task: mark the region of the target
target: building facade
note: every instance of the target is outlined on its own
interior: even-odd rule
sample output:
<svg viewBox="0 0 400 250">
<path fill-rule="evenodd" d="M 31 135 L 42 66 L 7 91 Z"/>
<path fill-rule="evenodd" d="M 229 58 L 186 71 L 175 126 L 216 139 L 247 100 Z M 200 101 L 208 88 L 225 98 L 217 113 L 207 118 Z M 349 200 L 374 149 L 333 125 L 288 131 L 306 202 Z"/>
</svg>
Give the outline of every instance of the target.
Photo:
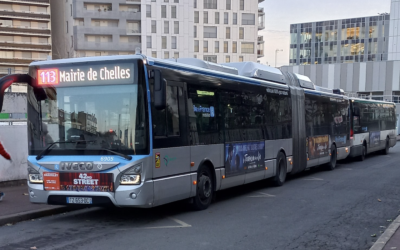
<svg viewBox="0 0 400 250">
<path fill-rule="evenodd" d="M 195 57 L 213 62 L 222 63 L 233 61 L 257 61 L 257 57 L 263 57 L 263 38 L 258 36 L 258 30 L 264 28 L 264 10 L 257 7 L 262 0 L 195 0 L 191 1 L 177 0 L 70 0 L 64 1 L 50 0 L 52 6 L 53 48 L 53 59 L 61 58 L 123 54 L 132 54 L 139 48 L 145 55 L 161 58 Z"/>
<path fill-rule="evenodd" d="M 290 52 L 289 65 L 323 64 L 346 63 L 377 61 L 384 61 L 388 60 L 390 15 L 386 13 L 376 16 L 336 20 L 297 24 L 290 25 Z"/>
<path fill-rule="evenodd" d="M 400 60 L 400 0 L 392 0 L 391 3 L 390 25 L 389 34 L 389 54 L 388 59 L 391 60 Z"/>
<path fill-rule="evenodd" d="M 0 77 L 12 73 L 26 73 L 28 68 L 29 63 L 35 60 L 46 60 L 51 54 L 52 45 L 51 44 L 50 6 L 50 0 L 20 1 L 4 0 L 0 0 Z"/>
</svg>

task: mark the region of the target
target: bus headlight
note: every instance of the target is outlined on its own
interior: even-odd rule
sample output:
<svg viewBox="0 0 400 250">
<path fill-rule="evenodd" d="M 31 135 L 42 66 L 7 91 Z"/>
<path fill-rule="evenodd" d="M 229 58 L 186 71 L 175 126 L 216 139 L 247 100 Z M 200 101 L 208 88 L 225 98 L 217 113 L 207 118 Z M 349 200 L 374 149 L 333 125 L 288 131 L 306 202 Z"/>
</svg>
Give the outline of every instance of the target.
<svg viewBox="0 0 400 250">
<path fill-rule="evenodd" d="M 136 185 L 140 184 L 140 175 L 122 175 L 120 180 L 120 184 L 123 185 Z"/>
<path fill-rule="evenodd" d="M 143 163 L 140 163 L 126 170 L 123 174 L 120 179 L 120 184 L 123 185 L 139 185 L 141 182 L 142 164 Z"/>
<path fill-rule="evenodd" d="M 30 167 L 28 167 L 28 172 L 29 182 L 35 184 L 43 184 L 43 176 L 36 170 Z"/>
</svg>

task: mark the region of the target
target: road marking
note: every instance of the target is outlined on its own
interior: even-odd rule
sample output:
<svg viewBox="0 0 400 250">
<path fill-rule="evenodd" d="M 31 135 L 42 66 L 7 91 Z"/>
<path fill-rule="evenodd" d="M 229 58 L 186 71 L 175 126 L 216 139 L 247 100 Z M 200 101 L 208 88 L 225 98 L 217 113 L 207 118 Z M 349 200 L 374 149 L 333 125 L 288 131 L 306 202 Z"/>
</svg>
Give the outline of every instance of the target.
<svg viewBox="0 0 400 250">
<path fill-rule="evenodd" d="M 166 217 L 171 220 L 172 220 L 178 224 L 180 225 L 170 226 L 166 226 L 150 227 L 144 227 L 144 229 L 160 229 L 177 228 L 183 228 L 192 227 L 192 226 L 182 221 L 172 217 Z"/>
<path fill-rule="evenodd" d="M 321 181 L 324 179 L 312 177 L 309 177 L 302 180 L 315 181 Z"/>
<path fill-rule="evenodd" d="M 257 193 L 261 195 L 248 196 L 248 197 L 255 198 L 264 198 L 271 197 L 275 197 L 275 195 L 268 194 L 266 193 L 259 192 Z"/>
</svg>

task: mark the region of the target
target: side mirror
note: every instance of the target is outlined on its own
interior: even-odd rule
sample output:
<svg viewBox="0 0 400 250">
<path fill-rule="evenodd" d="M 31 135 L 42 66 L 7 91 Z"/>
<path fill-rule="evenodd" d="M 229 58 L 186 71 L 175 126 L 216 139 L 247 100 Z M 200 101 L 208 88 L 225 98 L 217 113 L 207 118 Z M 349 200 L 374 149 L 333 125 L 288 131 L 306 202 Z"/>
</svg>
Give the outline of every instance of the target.
<svg viewBox="0 0 400 250">
<path fill-rule="evenodd" d="M 162 75 L 160 70 L 154 70 L 154 105 L 155 109 L 160 110 L 162 110 L 166 108 L 166 90 L 167 84 L 166 80 L 162 78 Z"/>
<path fill-rule="evenodd" d="M 360 116 L 360 108 L 358 107 L 354 107 L 353 112 L 353 116 Z"/>
</svg>

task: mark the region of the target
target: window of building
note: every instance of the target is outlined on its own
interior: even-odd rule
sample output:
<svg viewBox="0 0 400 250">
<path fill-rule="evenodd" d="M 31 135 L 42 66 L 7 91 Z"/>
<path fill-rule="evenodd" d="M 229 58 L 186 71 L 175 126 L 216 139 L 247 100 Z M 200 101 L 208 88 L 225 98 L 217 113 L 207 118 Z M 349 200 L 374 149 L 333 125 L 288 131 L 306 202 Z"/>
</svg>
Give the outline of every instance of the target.
<svg viewBox="0 0 400 250">
<path fill-rule="evenodd" d="M 194 8 L 197 8 L 197 0 L 194 0 Z"/>
<path fill-rule="evenodd" d="M 217 56 L 213 55 L 205 55 L 207 56 L 203 56 L 203 60 L 206 61 L 214 63 L 217 63 Z"/>
<path fill-rule="evenodd" d="M 147 48 L 152 48 L 152 37 L 151 36 L 147 36 L 146 41 L 147 39 Z"/>
<path fill-rule="evenodd" d="M 199 23 L 199 11 L 195 11 L 194 14 L 194 23 Z"/>
<path fill-rule="evenodd" d="M 229 13 L 228 12 L 224 12 L 224 24 L 229 24 Z"/>
<path fill-rule="evenodd" d="M 217 0 L 204 0 L 204 9 L 217 9 Z"/>
<path fill-rule="evenodd" d="M 152 57 L 157 58 L 157 52 L 156 51 L 152 51 Z"/>
<path fill-rule="evenodd" d="M 255 25 L 255 14 L 247 13 L 242 13 L 242 25 Z"/>
<path fill-rule="evenodd" d="M 225 58 L 225 62 L 228 63 L 230 63 L 230 56 L 226 56 Z"/>
<path fill-rule="evenodd" d="M 164 34 L 169 34 L 169 21 L 164 21 Z"/>
<path fill-rule="evenodd" d="M 164 2 L 169 3 L 169 0 L 164 0 Z"/>
<path fill-rule="evenodd" d="M 153 33 L 157 33 L 157 28 L 156 30 L 157 25 L 156 27 L 156 22 L 157 21 L 153 20 L 151 22 L 151 32 Z"/>
<path fill-rule="evenodd" d="M 162 36 L 162 49 L 167 49 L 167 37 L 166 36 Z"/>
<path fill-rule="evenodd" d="M 224 53 L 228 53 L 228 42 L 226 41 L 224 41 Z"/>
<path fill-rule="evenodd" d="M 151 5 L 146 5 L 146 17 L 152 18 L 151 17 Z"/>
<path fill-rule="evenodd" d="M 237 13 L 233 13 L 233 25 L 237 25 Z"/>
<path fill-rule="evenodd" d="M 194 26 L 194 38 L 197 38 L 197 26 Z"/>
<path fill-rule="evenodd" d="M 169 53 L 170 52 L 166 51 L 164 53 L 164 59 L 169 59 Z"/>
<path fill-rule="evenodd" d="M 174 21 L 174 34 L 179 34 L 179 21 Z"/>
<path fill-rule="evenodd" d="M 176 49 L 177 47 L 177 37 L 176 36 L 172 36 L 171 39 L 171 49 Z"/>
<path fill-rule="evenodd" d="M 231 10 L 231 0 L 226 0 L 226 10 Z"/>
<path fill-rule="evenodd" d="M 166 5 L 162 5 L 161 8 L 161 18 L 166 18 L 167 16 L 167 15 L 166 12 L 167 14 L 166 9 Z"/>
<path fill-rule="evenodd" d="M 203 52 L 208 52 L 208 41 L 203 41 Z"/>
<path fill-rule="evenodd" d="M 174 52 L 174 58 L 177 59 L 179 58 L 179 52 Z"/>
<path fill-rule="evenodd" d="M 219 24 L 220 20 L 219 22 L 220 19 L 220 15 L 219 12 L 215 12 L 215 24 Z"/>
<path fill-rule="evenodd" d="M 95 27 L 99 27 L 100 25 L 100 21 L 95 20 L 94 22 L 93 22 Z"/>
<path fill-rule="evenodd" d="M 206 10 L 203 15 L 203 20 L 206 25 L 208 22 L 208 13 Z"/>
<path fill-rule="evenodd" d="M 217 38 L 217 27 L 215 26 L 204 26 L 204 32 L 203 37 L 206 38 Z"/>
<path fill-rule="evenodd" d="M 199 52 L 199 40 L 195 40 L 194 43 L 194 52 Z"/>
<path fill-rule="evenodd" d="M 215 50 L 214 48 L 215 52 L 214 50 L 215 53 L 219 53 L 219 41 L 215 41 Z"/>
<path fill-rule="evenodd" d="M 244 10 L 244 0 L 240 0 L 240 10 Z"/>
<path fill-rule="evenodd" d="M 174 3 L 179 3 L 179 0 L 174 0 Z"/>
<path fill-rule="evenodd" d="M 244 29 L 245 28 L 241 27 L 239 29 L 239 39 L 244 39 Z"/>
<path fill-rule="evenodd" d="M 254 52 L 254 43 L 250 42 L 242 42 L 241 45 L 241 53 L 246 54 L 253 54 Z"/>
<path fill-rule="evenodd" d="M 231 35 L 230 37 L 230 27 L 226 27 L 226 39 L 230 39 Z"/>
<path fill-rule="evenodd" d="M 176 18 L 177 16 L 177 10 L 176 6 L 171 6 L 171 18 Z"/>
<path fill-rule="evenodd" d="M 66 21 L 66 33 L 68 33 L 68 27 L 69 29 L 68 25 L 68 21 Z"/>
<path fill-rule="evenodd" d="M 235 41 L 233 42 L 232 43 L 232 53 L 237 53 L 237 42 Z"/>
<path fill-rule="evenodd" d="M 244 60 L 243 56 L 239 56 L 239 62 L 243 62 Z"/>
</svg>

